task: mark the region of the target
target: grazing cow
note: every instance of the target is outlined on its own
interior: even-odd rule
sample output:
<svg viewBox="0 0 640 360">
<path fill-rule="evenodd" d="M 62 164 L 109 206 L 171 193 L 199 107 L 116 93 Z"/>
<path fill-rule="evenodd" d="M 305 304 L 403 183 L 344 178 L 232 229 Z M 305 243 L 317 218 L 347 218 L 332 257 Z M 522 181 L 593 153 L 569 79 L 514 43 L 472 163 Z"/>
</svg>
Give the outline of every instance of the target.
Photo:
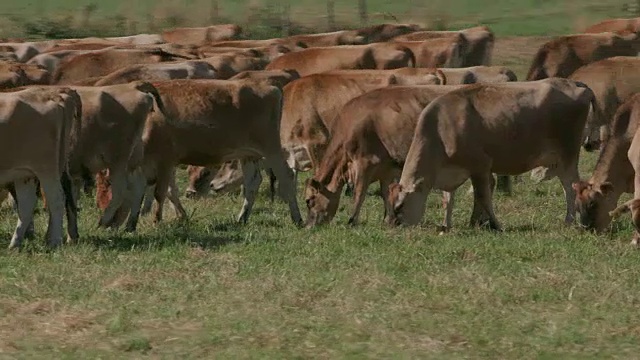
<svg viewBox="0 0 640 360">
<path fill-rule="evenodd" d="M 103 77 L 99 80 L 95 82 L 94 86 L 102 86 L 128 83 L 134 81 L 152 81 L 182 79 L 212 79 L 216 78 L 217 73 L 215 68 L 207 62 L 195 60 L 190 60 L 181 62 L 170 62 L 151 64 L 132 65 L 120 69 Z"/>
<path fill-rule="evenodd" d="M 461 67 L 467 67 L 483 65 L 491 65 L 491 60 L 495 42 L 495 36 L 488 26 L 479 26 L 456 31 L 418 31 L 402 36 L 397 37 L 392 40 L 397 41 L 423 41 L 428 39 L 457 37 L 461 34 L 467 41 L 466 52 L 463 54 L 464 60 Z"/>
<path fill-rule="evenodd" d="M 376 43 L 368 45 L 353 45 L 330 47 L 321 47 L 311 48 L 285 54 L 275 59 L 267 66 L 265 70 L 290 69 L 296 69 L 302 77 L 312 74 L 341 69 L 393 69 L 403 67 L 414 67 L 416 62 L 413 52 L 409 49 L 401 45 L 392 43 Z"/>
<path fill-rule="evenodd" d="M 601 33 L 599 34 L 583 34 L 560 36 L 542 45 L 535 55 L 526 77 L 528 81 L 538 80 L 550 77 L 568 77 L 580 67 L 602 59 L 618 56 L 636 56 L 640 48 L 640 40 L 636 34 L 630 34 L 626 36 L 617 35 L 613 33 Z"/>
<path fill-rule="evenodd" d="M 479 83 L 496 83 L 517 81 L 517 77 L 513 71 L 503 66 L 482 66 L 477 66 L 462 68 L 441 68 L 439 69 L 446 77 L 447 84 L 451 85 Z M 509 195 L 512 194 L 512 181 L 511 176 L 497 175 L 497 189 Z M 402 74 L 411 74 L 420 68 L 405 68 L 395 72 Z M 468 191 L 473 192 L 472 185 Z"/>
<path fill-rule="evenodd" d="M 78 210 L 68 205 L 72 196 L 66 166 L 67 157 L 72 140 L 73 128 L 81 111 L 82 104 L 77 94 L 68 88 L 52 89 L 34 87 L 0 94 L 0 152 L 5 155 L 0 159 L 0 186 L 13 182 L 15 189 L 19 220 L 9 246 L 11 248 L 20 248 L 26 231 L 32 222 L 36 199 L 36 183 L 34 177 L 38 179 L 48 200 L 47 209 L 49 213 L 48 242 L 49 246 L 54 247 L 62 243 L 64 211 L 67 207 L 67 215 L 74 220 Z M 68 237 L 73 240 L 77 239 L 77 227 L 73 227 L 74 221 L 69 221 Z"/>
<path fill-rule="evenodd" d="M 52 83 L 62 85 L 89 78 L 107 75 L 119 69 L 130 65 L 155 63 L 189 59 L 183 56 L 168 53 L 160 49 L 108 49 L 106 50 L 96 51 L 63 59 L 58 66 L 52 77 Z"/>
<path fill-rule="evenodd" d="M 379 181 L 383 202 L 388 198 L 387 190 L 392 181 L 399 177 L 412 140 L 418 117 L 426 105 L 441 95 L 460 88 L 465 85 L 429 85 L 427 86 L 395 86 L 373 90 L 353 99 L 342 107 L 331 131 L 332 137 L 328 145 L 327 150 L 312 178 L 307 180 L 305 191 L 305 198 L 308 210 L 307 227 L 329 223 L 336 214 L 343 186 L 350 182 L 354 183 L 354 207 L 348 224 L 356 224 L 369 184 Z M 451 206 L 447 206 L 446 227 L 450 226 Z"/>
<path fill-rule="evenodd" d="M 443 38 L 437 38 L 419 41 L 394 41 L 394 43 L 404 46 L 410 49 L 415 56 L 416 62 L 415 67 L 462 67 L 465 61 L 464 57 L 467 51 L 468 42 L 462 33 L 455 36 Z"/>
<path fill-rule="evenodd" d="M 635 18 L 624 18 L 608 19 L 596 24 L 590 26 L 582 32 L 586 33 L 595 33 L 612 32 L 620 34 L 636 33 L 640 32 L 640 17 Z"/>
<path fill-rule="evenodd" d="M 611 129 L 611 136 L 608 142 L 603 147 L 592 175 L 587 181 L 579 181 L 573 184 L 576 195 L 575 201 L 580 217 L 580 224 L 588 230 L 594 230 L 599 233 L 605 231 L 611 222 L 610 212 L 615 209 L 620 196 L 624 193 L 634 193 L 634 198 L 638 198 L 640 191 L 640 144 L 639 132 L 640 128 L 640 94 L 635 94 L 629 98 L 620 106 L 615 114 Z"/>
<path fill-rule="evenodd" d="M 416 24 L 379 24 L 361 28 L 356 30 L 356 35 L 364 37 L 366 43 L 386 42 L 396 37 L 420 30 L 420 26 Z"/>
<path fill-rule="evenodd" d="M 164 31 L 161 35 L 163 42 L 172 43 L 182 45 L 201 45 L 213 43 L 219 41 L 234 39 L 241 34 L 242 30 L 240 26 L 233 24 L 222 24 L 205 27 L 189 27 L 176 28 Z"/>
<path fill-rule="evenodd" d="M 228 79 L 243 71 L 252 70 L 263 70 L 269 62 L 265 59 L 248 56 L 244 56 L 239 54 L 219 54 L 208 58 L 204 58 L 200 60 L 208 63 L 215 68 L 217 79 Z"/>
<path fill-rule="evenodd" d="M 283 114 L 280 129 L 281 139 L 283 148 L 288 155 L 288 165 L 296 171 L 307 171 L 315 167 L 324 154 L 325 148 L 330 138 L 329 130 L 334 119 L 343 105 L 352 99 L 363 94 L 368 91 L 398 83 L 392 70 L 369 71 L 365 70 L 353 70 L 351 71 L 336 71 L 303 77 L 288 84 L 283 89 L 284 97 Z M 432 69 L 433 74 L 415 75 L 425 79 L 424 84 L 441 84 L 441 74 Z"/>
<path fill-rule="evenodd" d="M 613 117 L 619 106 L 631 96 L 640 90 L 640 72 L 636 69 L 640 68 L 640 58 L 634 57 L 612 57 L 582 67 L 573 73 L 569 78 L 586 84 L 591 88 L 595 95 L 596 103 L 590 115 L 585 129 L 586 137 L 584 143 L 585 151 L 592 151 L 601 147 L 601 143 L 607 140 Z"/>
<path fill-rule="evenodd" d="M 391 207 L 387 212 L 389 223 L 414 225 L 420 222 L 425 211 L 425 202 L 432 187 L 452 192 L 470 177 L 474 188 L 474 204 L 470 225 L 479 225 L 488 220 L 491 229 L 501 230 L 493 210 L 492 197 L 492 172 L 509 175 L 516 175 L 540 166 L 549 167 L 545 180 L 557 176 L 561 181 L 566 197 L 565 224 L 574 223 L 575 214 L 573 182 L 579 178 L 578 165 L 581 137 L 594 96 L 591 90 L 583 84 L 560 78 L 551 78 L 527 83 L 514 82 L 490 84 L 475 84 L 444 94 L 430 103 L 420 115 L 399 183 L 392 184 L 389 188 L 389 203 Z"/>
<path fill-rule="evenodd" d="M 176 166 L 182 164 L 208 166 L 236 159 L 243 159 L 244 187 L 243 191 L 245 200 L 237 221 L 247 222 L 261 179 L 256 161 L 263 158 L 266 166 L 271 168 L 279 180 L 280 192 L 288 203 L 292 220 L 299 225 L 302 221 L 295 195 L 295 189 L 282 152 L 279 130 L 282 102 L 282 92 L 276 87 L 250 81 L 198 80 L 174 80 L 154 83 L 164 103 L 164 111 L 155 113 L 146 124 L 143 137 L 144 151 L 144 171 L 149 184 L 155 183 L 154 195 L 158 204 L 155 214 L 155 222 L 161 221 L 163 203 Z M 134 199 L 134 206 L 140 207 L 141 197 Z"/>
</svg>

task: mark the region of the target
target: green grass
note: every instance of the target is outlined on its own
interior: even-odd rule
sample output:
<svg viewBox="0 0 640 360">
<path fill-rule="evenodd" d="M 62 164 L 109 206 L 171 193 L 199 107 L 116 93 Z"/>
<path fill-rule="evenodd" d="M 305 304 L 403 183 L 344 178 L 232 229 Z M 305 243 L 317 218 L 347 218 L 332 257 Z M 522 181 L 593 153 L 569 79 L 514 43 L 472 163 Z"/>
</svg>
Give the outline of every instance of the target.
<svg viewBox="0 0 640 360">
<path fill-rule="evenodd" d="M 396 1 L 382 0 L 369 0 L 367 4 L 370 22 L 414 22 L 433 27 L 454 29 L 477 24 L 489 25 L 499 35 L 554 35 L 575 32 L 592 23 L 610 17 L 631 17 L 636 15 L 623 9 L 628 0 L 567 0 L 563 1 L 545 0 L 494 0 L 490 1 L 472 0 L 435 0 L 427 2 L 411 0 Z M 5 0 L 0 3 L 0 12 L 14 21 L 0 23 L 0 35 L 13 36 L 34 36 L 43 34 L 31 28 L 42 26 L 42 18 L 54 22 L 49 26 L 65 28 L 71 26 L 78 36 L 107 34 L 122 35 L 135 32 L 156 31 L 165 27 L 203 25 L 212 22 L 213 0 L 140 0 L 136 1 L 114 0 L 101 1 L 89 0 L 25 0 Z M 261 37 L 278 36 L 283 34 L 278 28 L 282 12 L 287 4 L 290 8 L 290 17 L 294 24 L 294 31 L 326 30 L 326 2 L 307 0 L 218 0 L 218 21 L 231 21 L 244 25 L 249 32 Z M 339 26 L 359 26 L 357 2 L 350 0 L 335 0 L 336 20 Z M 94 6 L 88 18 L 89 26 L 83 23 L 83 10 L 89 6 Z"/>
<path fill-rule="evenodd" d="M 501 234 L 467 228 L 471 204 L 466 184 L 459 192 L 452 234 L 438 237 L 435 226 L 443 218 L 437 193 L 431 195 L 424 226 L 413 229 L 388 229 L 381 224 L 381 201 L 372 195 L 366 200 L 361 227 L 346 227 L 350 204 L 346 198 L 334 224 L 309 231 L 294 228 L 283 203 L 270 204 L 264 185 L 249 224 L 240 227 L 232 222 L 242 200 L 233 194 L 197 201 L 183 200 L 192 215 L 188 222 L 178 223 L 167 205 L 167 221 L 156 228 L 144 217 L 137 235 L 95 230 L 98 214 L 89 198 L 83 198 L 81 216 L 82 243 L 50 254 L 42 251 L 46 217 L 37 215 L 38 240 L 28 241 L 22 254 L 10 254 L 5 250 L 16 219 L 11 209 L 2 209 L 0 253 L 0 353 L 12 358 L 113 358 L 149 356 L 156 358 L 468 358 L 634 358 L 640 349 L 638 252 L 628 245 L 632 231 L 628 218 L 618 222 L 612 235 L 597 236 L 563 226 L 563 194 L 557 181 L 533 185 L 525 174 L 513 197 L 495 196 L 496 211 L 507 231 Z M 594 156 L 584 156 L 581 171 L 585 178 L 594 166 Z"/>
<path fill-rule="evenodd" d="M 363 224 L 352 229 L 346 225 L 351 202 L 345 197 L 334 224 L 309 231 L 293 227 L 284 203 L 269 204 L 265 183 L 249 223 L 245 227 L 233 223 L 242 199 L 232 195 L 182 201 L 191 213 L 189 222 L 176 222 L 168 205 L 164 223 L 154 227 L 149 218 L 143 218 L 137 235 L 95 229 L 99 215 L 91 199 L 82 198 L 81 243 L 50 254 L 43 250 L 46 215 L 37 214 L 37 239 L 28 241 L 20 254 L 7 253 L 6 247 L 16 221 L 14 212 L 6 206 L 0 210 L 0 358 L 32 359 L 209 358 L 413 358 L 568 359 L 635 358 L 640 350 L 638 252 L 628 245 L 632 232 L 628 217 L 616 222 L 613 233 L 598 236 L 562 226 L 564 198 L 557 180 L 533 185 L 526 174 L 515 186 L 514 197 L 495 195 L 496 212 L 506 231 L 501 234 L 467 228 L 472 202 L 466 185 L 459 191 L 452 234 L 438 237 L 435 225 L 443 218 L 438 194 L 432 193 L 423 227 L 411 229 L 389 229 L 381 225 L 382 201 L 372 195 L 367 198 L 361 217 Z M 419 7 L 408 2 L 370 1 L 371 14 L 391 11 L 402 19 L 431 21 L 439 17 L 451 27 L 487 22 L 498 35 L 494 63 L 512 67 L 522 79 L 533 53 L 543 38 L 505 39 L 512 35 L 550 35 L 571 32 L 582 19 L 587 23 L 609 16 L 630 16 L 621 12 L 620 1 L 603 2 L 587 1 L 559 5 L 554 1 L 493 1 L 450 0 Z M 68 0 L 53 2 L 0 1 L 0 13 L 10 13 L 41 25 L 38 16 L 56 20 L 63 12 L 77 16 L 77 9 L 88 2 Z M 170 7 L 169 2 L 137 1 L 129 8 L 117 1 L 101 1 L 90 23 L 105 26 L 116 13 L 141 21 L 137 29 L 145 31 L 144 14 Z M 317 23 L 324 4 L 303 0 L 291 5 L 295 21 Z M 241 19 L 246 9 L 246 2 L 220 1 L 222 16 Z M 356 20 L 355 10 L 337 0 L 338 19 L 342 25 Z M 595 156 L 583 154 L 581 173 L 586 179 L 594 167 Z M 177 7 L 185 17 L 208 7 Z M 6 23 L 0 24 L 0 34 L 23 31 Z M 199 21 L 209 15 L 203 10 Z"/>
</svg>

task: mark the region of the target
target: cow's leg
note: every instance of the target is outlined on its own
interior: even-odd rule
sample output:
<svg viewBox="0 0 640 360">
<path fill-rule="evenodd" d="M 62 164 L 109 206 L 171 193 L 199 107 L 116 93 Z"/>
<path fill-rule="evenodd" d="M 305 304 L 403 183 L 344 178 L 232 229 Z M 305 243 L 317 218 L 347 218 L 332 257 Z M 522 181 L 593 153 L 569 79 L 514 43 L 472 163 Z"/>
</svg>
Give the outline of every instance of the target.
<svg viewBox="0 0 640 360">
<path fill-rule="evenodd" d="M 73 181 L 68 171 L 64 171 L 61 178 L 61 185 L 63 190 L 67 222 L 67 243 L 72 243 L 77 242 L 79 238 L 78 225 L 78 212 L 77 201 L 78 199 L 75 195 L 73 184 Z"/>
<path fill-rule="evenodd" d="M 65 212 L 64 194 L 61 182 L 59 177 L 48 177 L 40 177 L 40 184 L 47 200 L 47 209 L 49 213 L 49 224 L 47 232 L 49 240 L 49 247 L 55 247 L 61 245 L 62 241 L 64 212 Z"/>
<path fill-rule="evenodd" d="M 356 225 L 358 222 L 361 209 L 365 198 L 366 198 L 367 190 L 372 181 L 371 180 L 371 176 L 375 169 L 367 168 L 367 164 L 362 162 L 362 160 L 353 164 L 355 167 L 353 186 L 354 191 L 353 208 L 352 214 L 348 221 L 348 225 Z"/>
<path fill-rule="evenodd" d="M 471 226 L 476 226 L 481 224 L 483 214 L 488 215 L 489 225 L 491 229 L 501 231 L 501 227 L 494 213 L 492 199 L 493 192 L 492 175 L 489 171 L 484 173 L 476 173 L 471 176 L 471 178 L 474 190 L 474 203 L 471 221 Z"/>
<path fill-rule="evenodd" d="M 99 222 L 99 227 L 114 227 L 112 221 L 116 213 L 123 203 L 127 193 L 127 172 L 125 168 L 119 169 L 109 168 L 109 178 L 111 185 L 111 191 L 112 197 Z"/>
<path fill-rule="evenodd" d="M 144 198 L 144 203 L 141 210 L 141 215 L 147 215 L 151 210 L 153 205 L 154 197 L 155 185 L 148 185 L 150 186 L 145 185 Z"/>
<path fill-rule="evenodd" d="M 565 196 L 566 210 L 565 219 L 564 221 L 566 225 L 573 225 L 575 222 L 576 211 L 575 204 L 576 193 L 573 188 L 572 184 L 579 181 L 578 159 L 578 155 L 576 155 L 572 165 L 567 167 L 557 175 L 562 185 Z"/>
<path fill-rule="evenodd" d="M 442 225 L 440 229 L 441 233 L 447 232 L 451 229 L 452 225 L 452 214 L 455 202 L 455 190 L 451 192 L 442 191 L 442 202 L 445 213 Z"/>
<path fill-rule="evenodd" d="M 168 189 L 170 185 L 172 172 L 175 171 L 173 166 L 164 166 L 158 169 L 158 173 L 154 190 L 154 197 L 157 203 L 155 211 L 154 222 L 158 223 L 162 221 L 163 213 L 163 208 L 165 199 L 167 195 Z"/>
<path fill-rule="evenodd" d="M 35 208 L 37 201 L 35 178 L 30 178 L 29 179 L 21 180 L 14 183 L 12 192 L 17 204 L 18 221 L 9 246 L 10 249 L 18 249 L 22 246 L 22 241 L 26 233 L 30 226 L 33 227 L 33 217 Z"/>
<path fill-rule="evenodd" d="M 187 214 L 181 203 L 179 199 L 179 192 L 178 187 L 176 183 L 175 177 L 176 173 L 175 168 L 174 168 L 171 174 L 170 180 L 169 182 L 168 197 L 174 210 L 176 215 L 179 219 L 183 220 L 187 218 Z"/>
<path fill-rule="evenodd" d="M 267 173 L 269 180 L 270 197 L 270 201 L 273 203 L 275 199 L 276 189 L 276 179 L 275 174 L 274 174 L 272 169 L 266 166 L 265 171 Z"/>
<path fill-rule="evenodd" d="M 497 186 L 496 186 L 499 191 L 504 193 L 509 196 L 512 195 L 512 179 L 510 176 L 506 175 L 497 175 Z"/>
<path fill-rule="evenodd" d="M 243 178 L 243 196 L 244 198 L 242 208 L 237 218 L 237 222 L 247 223 L 250 214 L 262 179 L 259 167 L 256 160 L 246 160 L 242 162 Z"/>
<path fill-rule="evenodd" d="M 293 180 L 290 172 L 284 159 L 280 157 L 270 157 L 265 159 L 265 164 L 272 169 L 275 176 L 278 182 L 278 193 L 289 205 L 291 220 L 298 226 L 302 226 L 302 219 L 298 205 L 296 195 L 296 184 Z"/>
<path fill-rule="evenodd" d="M 129 174 L 128 181 L 128 186 L 130 190 L 130 196 L 131 198 L 130 202 L 131 208 L 125 229 L 128 232 L 133 232 L 136 230 L 138 221 L 140 216 L 140 211 L 144 198 L 147 185 L 146 179 L 141 169 L 136 169 Z M 152 202 L 153 200 L 153 195 L 148 195 Z"/>
</svg>

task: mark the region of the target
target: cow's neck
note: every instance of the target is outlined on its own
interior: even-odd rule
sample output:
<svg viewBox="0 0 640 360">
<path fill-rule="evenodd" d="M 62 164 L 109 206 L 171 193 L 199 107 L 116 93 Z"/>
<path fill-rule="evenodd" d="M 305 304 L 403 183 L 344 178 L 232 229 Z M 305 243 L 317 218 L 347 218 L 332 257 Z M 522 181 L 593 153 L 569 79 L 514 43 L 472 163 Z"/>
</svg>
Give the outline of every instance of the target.
<svg viewBox="0 0 640 360">
<path fill-rule="evenodd" d="M 346 181 L 348 168 L 346 155 L 342 146 L 336 147 L 331 147 L 326 151 L 314 177 L 317 180 L 322 184 L 330 191 L 335 193 L 341 190 Z"/>
<path fill-rule="evenodd" d="M 601 153 L 593 173 L 589 182 L 597 186 L 605 182 L 610 182 L 613 186 L 618 197 L 625 192 L 633 192 L 633 185 L 634 171 L 632 166 L 628 159 L 627 155 L 631 142 L 625 138 L 612 138 L 607 143 Z"/>
</svg>

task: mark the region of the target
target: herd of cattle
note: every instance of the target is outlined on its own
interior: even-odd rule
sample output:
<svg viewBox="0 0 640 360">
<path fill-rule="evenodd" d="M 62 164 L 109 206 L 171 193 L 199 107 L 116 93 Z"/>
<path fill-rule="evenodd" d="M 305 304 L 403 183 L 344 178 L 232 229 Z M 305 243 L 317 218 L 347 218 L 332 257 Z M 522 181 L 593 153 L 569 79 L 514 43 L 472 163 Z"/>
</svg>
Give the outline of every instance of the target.
<svg viewBox="0 0 640 360">
<path fill-rule="evenodd" d="M 631 209 L 636 230 L 634 245 L 640 237 L 640 106 L 640 19 L 611 19 L 587 28 L 583 33 L 557 37 L 541 46 L 532 61 L 526 80 L 521 82 L 509 68 L 491 65 L 495 36 L 486 25 L 455 31 L 429 31 L 413 24 L 384 24 L 358 29 L 261 40 L 240 40 L 242 29 L 236 25 L 173 29 L 162 33 L 113 38 L 88 38 L 30 42 L 5 38 L 0 45 L 0 155 L 0 200 L 12 194 L 19 219 L 9 247 L 20 248 L 23 238 L 33 234 L 33 216 L 39 192 L 49 213 L 47 236 L 50 247 L 62 244 L 64 216 L 67 220 L 67 242 L 78 240 L 77 202 L 82 190 L 89 196 L 95 186 L 96 205 L 102 210 L 99 226 L 135 231 L 139 216 L 149 211 L 156 200 L 155 221 L 161 221 L 164 201 L 167 196 L 180 219 L 186 216 L 175 180 L 176 167 L 188 164 L 189 185 L 185 196 L 196 197 L 212 191 L 225 191 L 242 186 L 244 202 L 237 221 L 247 222 L 265 170 L 270 180 L 272 200 L 276 193 L 288 204 L 292 221 L 303 226 L 296 195 L 298 172 L 314 172 L 305 184 L 304 197 L 308 211 L 306 227 L 329 223 L 335 215 L 343 191 L 353 196 L 354 206 L 348 223 L 356 224 L 369 184 L 379 182 L 384 205 L 384 221 L 391 225 L 418 224 L 424 215 L 427 197 L 432 189 L 442 190 L 444 210 L 443 232 L 450 228 L 455 190 L 470 178 L 474 196 L 471 224 L 502 229 L 493 211 L 493 190 L 510 193 L 512 177 L 532 170 L 540 181 L 558 177 L 566 197 L 565 223 L 573 224 L 578 213 L 581 226 L 601 232 L 607 229 L 613 217 Z M 578 165 L 581 147 L 601 153 L 590 180 L 579 179 Z M 635 199 L 616 208 L 622 192 L 635 192 Z"/>
</svg>

